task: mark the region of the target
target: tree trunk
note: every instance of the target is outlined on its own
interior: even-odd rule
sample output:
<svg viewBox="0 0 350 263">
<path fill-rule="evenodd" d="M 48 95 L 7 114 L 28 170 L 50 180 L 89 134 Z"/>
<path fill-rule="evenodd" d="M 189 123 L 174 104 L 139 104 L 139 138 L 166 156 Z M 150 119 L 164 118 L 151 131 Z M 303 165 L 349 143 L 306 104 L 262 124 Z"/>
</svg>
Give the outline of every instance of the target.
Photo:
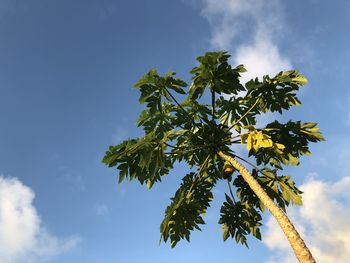
<svg viewBox="0 0 350 263">
<path fill-rule="evenodd" d="M 293 249 L 295 254 L 297 258 L 300 263 L 314 263 L 316 262 L 311 253 L 300 236 L 296 229 L 282 209 L 277 206 L 274 202 L 267 194 L 257 181 L 248 170 L 231 156 L 219 150 L 218 154 L 223 160 L 230 162 L 233 167 L 240 173 L 243 178 L 248 184 L 252 190 L 267 208 L 276 219 L 278 223 L 282 229 L 290 244 Z"/>
</svg>

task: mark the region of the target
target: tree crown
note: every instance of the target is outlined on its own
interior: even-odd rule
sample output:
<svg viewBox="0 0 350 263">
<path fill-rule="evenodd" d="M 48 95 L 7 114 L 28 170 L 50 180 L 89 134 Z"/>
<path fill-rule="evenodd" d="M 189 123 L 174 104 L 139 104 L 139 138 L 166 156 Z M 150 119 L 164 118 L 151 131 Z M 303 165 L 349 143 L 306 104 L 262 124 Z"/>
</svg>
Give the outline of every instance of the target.
<svg viewBox="0 0 350 263">
<path fill-rule="evenodd" d="M 199 65 L 190 70 L 193 82 L 189 85 L 181 79 L 175 77 L 175 72 L 169 72 L 162 76 L 153 68 L 134 85 L 140 92 L 139 102 L 146 105 L 137 122 L 137 126 L 144 129 L 144 137 L 126 140 L 115 146 L 110 146 L 103 159 L 104 163 L 110 167 L 116 167 L 119 171 L 119 181 L 136 179 L 150 188 L 171 170 L 175 162 L 186 162 L 191 170 L 183 178 L 179 188 L 171 199 L 171 204 L 166 208 L 165 216 L 160 228 L 161 238 L 166 242 L 169 238 L 173 248 L 181 238 L 189 240 L 190 232 L 204 223 L 203 216 L 213 198 L 212 190 L 219 180 L 228 180 L 229 192 L 220 210 L 221 214 L 219 221 L 222 225 L 224 241 L 230 236 L 238 242 L 247 245 L 246 235 L 251 234 L 260 240 L 261 213 L 265 207 L 239 174 L 232 181 L 232 175 L 222 173 L 226 163 L 217 155 L 219 151 L 225 152 L 253 166 L 252 173 L 267 193 L 283 210 L 290 204 L 301 204 L 301 192 L 295 185 L 294 181 L 287 175 L 278 175 L 287 164 L 299 165 L 301 155 L 310 155 L 309 142 L 316 142 L 324 140 L 316 123 L 311 122 L 289 121 L 285 123 L 274 121 L 263 127 L 256 127 L 256 117 L 267 112 L 277 112 L 281 113 L 301 104 L 296 94 L 300 87 L 307 84 L 307 79 L 296 70 L 282 71 L 272 78 L 265 74 L 262 79 L 254 78 L 243 85 L 240 81 L 241 73 L 247 71 L 242 64 L 234 68 L 228 63 L 229 56 L 227 52 L 209 52 L 197 58 Z M 234 144 L 245 144 L 251 161 L 237 155 Z M 235 188 L 236 201 L 231 186 Z M 179 102 L 180 97 L 184 98 Z"/>
</svg>

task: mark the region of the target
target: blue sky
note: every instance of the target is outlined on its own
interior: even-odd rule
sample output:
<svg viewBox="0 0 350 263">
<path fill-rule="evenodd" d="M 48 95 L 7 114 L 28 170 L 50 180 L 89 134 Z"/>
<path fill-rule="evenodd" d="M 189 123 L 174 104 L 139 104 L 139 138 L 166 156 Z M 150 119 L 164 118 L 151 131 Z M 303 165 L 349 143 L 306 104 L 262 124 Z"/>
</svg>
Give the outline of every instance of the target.
<svg viewBox="0 0 350 263">
<path fill-rule="evenodd" d="M 169 244 L 158 245 L 160 224 L 166 207 L 187 167 L 179 165 L 165 180 L 150 191 L 136 183 L 125 183 L 118 185 L 116 171 L 104 167 L 100 160 L 108 146 L 142 134 L 134 125 L 142 106 L 138 105 L 138 93 L 132 86 L 140 76 L 153 67 L 163 73 L 170 70 L 189 81 L 189 71 L 196 63 L 195 58 L 210 50 L 228 50 L 232 55 L 232 64 L 245 64 L 248 70 L 243 80 L 292 68 L 300 70 L 311 82 L 299 94 L 303 105 L 292 110 L 286 116 L 268 115 L 261 122 L 269 121 L 275 118 L 318 122 L 327 141 L 311 147 L 314 156 L 302 159 L 301 166 L 286 169 L 304 190 L 304 208 L 290 208 L 290 213 L 320 262 L 345 262 L 350 256 L 350 225 L 346 220 L 350 215 L 345 209 L 350 203 L 348 190 L 350 170 L 347 164 L 350 159 L 350 92 L 347 84 L 350 73 L 349 0 L 323 1 L 319 0 L 293 1 L 273 0 L 269 1 L 239 0 L 144 1 L 80 0 L 72 1 L 0 0 L 0 243 L 0 257 L 3 262 L 180 262 L 295 262 L 278 229 L 268 214 L 264 214 L 263 242 L 249 240 L 250 249 L 237 245 L 233 240 L 222 241 L 218 220 L 223 191 L 219 186 L 215 193 L 216 201 L 208 212 L 202 232 L 193 232 L 190 243 L 182 242 L 174 249 L 170 249 Z M 288 253 L 288 258 L 280 258 Z"/>
</svg>

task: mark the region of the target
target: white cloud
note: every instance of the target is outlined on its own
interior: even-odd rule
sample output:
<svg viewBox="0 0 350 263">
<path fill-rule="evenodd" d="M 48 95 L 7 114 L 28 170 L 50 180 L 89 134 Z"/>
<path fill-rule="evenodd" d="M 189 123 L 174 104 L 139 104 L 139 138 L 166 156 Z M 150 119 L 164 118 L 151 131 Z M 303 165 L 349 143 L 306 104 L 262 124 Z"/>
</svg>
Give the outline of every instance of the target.
<svg viewBox="0 0 350 263">
<path fill-rule="evenodd" d="M 33 200 L 35 195 L 32 189 L 25 185 L 16 178 L 12 178 L 0 176 L 0 254 L 1 262 L 5 263 L 28 262 L 44 262 L 64 252 L 73 248 L 78 244 L 80 239 L 77 237 L 69 237 L 64 239 L 60 239 L 48 232 L 43 226 L 36 209 L 33 205 Z"/>
<path fill-rule="evenodd" d="M 288 210 L 288 213 L 300 232 L 318 263 L 344 263 L 349 262 L 350 254 L 350 213 L 349 209 L 350 203 L 350 177 L 344 177 L 336 182 L 326 182 L 312 178 L 307 181 L 300 189 L 304 191 L 303 198 L 303 206 L 296 208 L 294 207 Z M 297 262 L 286 239 L 274 219 L 270 218 L 267 223 L 263 241 L 275 254 L 268 262 L 288 263 Z"/>
<path fill-rule="evenodd" d="M 265 39 L 258 39 L 251 45 L 243 45 L 238 48 L 235 54 L 234 59 L 237 64 L 244 64 L 248 71 L 248 72 L 242 75 L 242 81 L 245 82 L 251 79 L 251 78 L 260 77 L 267 74 L 274 75 L 283 70 L 288 70 L 292 68 L 291 62 L 286 58 L 282 57 L 276 45 L 273 44 L 270 39 Z"/>
<path fill-rule="evenodd" d="M 230 50 L 234 49 L 233 58 L 235 64 L 244 64 L 248 71 L 247 73 L 243 74 L 243 82 L 257 76 L 261 77 L 267 74 L 273 75 L 282 70 L 291 69 L 292 65 L 291 60 L 282 55 L 277 45 L 278 40 L 286 29 L 283 19 L 283 8 L 279 0 L 266 0 L 262 1 L 248 0 L 202 0 L 203 5 L 202 14 L 209 22 L 212 30 L 212 35 L 210 41 L 212 47 L 220 49 Z"/>
</svg>

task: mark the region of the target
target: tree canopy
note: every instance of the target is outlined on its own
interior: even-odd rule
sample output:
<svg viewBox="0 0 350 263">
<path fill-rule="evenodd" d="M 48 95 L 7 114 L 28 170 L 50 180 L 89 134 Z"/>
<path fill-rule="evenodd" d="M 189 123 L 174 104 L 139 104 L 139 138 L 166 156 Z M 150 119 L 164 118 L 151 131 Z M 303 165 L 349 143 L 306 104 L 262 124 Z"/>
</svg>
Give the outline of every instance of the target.
<svg viewBox="0 0 350 263">
<path fill-rule="evenodd" d="M 272 200 L 283 210 L 290 204 L 302 205 L 301 193 L 289 175 L 283 174 L 283 167 L 290 165 L 299 165 L 301 156 L 310 154 L 309 143 L 324 140 L 315 122 L 289 121 L 283 124 L 276 120 L 263 127 L 257 127 L 257 116 L 270 112 L 281 113 L 301 104 L 296 94 L 300 87 L 307 84 L 307 79 L 296 70 L 282 71 L 273 77 L 266 75 L 261 79 L 256 78 L 242 84 L 239 77 L 246 71 L 243 65 L 232 67 L 229 63 L 229 56 L 227 52 L 209 52 L 197 58 L 199 64 L 191 70 L 192 81 L 189 85 L 172 71 L 160 76 L 154 68 L 145 74 L 134 86 L 140 91 L 139 103 L 146 105 L 137 122 L 137 126 L 144 129 L 144 137 L 128 139 L 115 146 L 110 146 L 103 159 L 104 163 L 110 167 L 116 167 L 119 172 L 119 182 L 126 180 L 132 181 L 136 179 L 150 188 L 171 171 L 176 162 L 186 162 L 190 170 L 182 177 L 182 182 L 165 211 L 165 215 L 160 227 L 161 239 L 165 242 L 169 239 L 173 248 L 181 239 L 190 240 L 190 232 L 204 224 L 204 215 L 213 200 L 213 190 L 219 180 L 227 180 L 228 190 L 220 211 L 219 224 L 222 225 L 223 239 L 233 238 L 239 243 L 247 245 L 247 234 L 261 239 L 260 230 L 264 205 L 240 174 L 225 176 L 224 170 L 225 162 L 217 153 L 224 152 L 252 167 L 251 173 Z M 248 158 L 238 155 L 235 148 L 236 144 L 245 144 Z"/>
</svg>

